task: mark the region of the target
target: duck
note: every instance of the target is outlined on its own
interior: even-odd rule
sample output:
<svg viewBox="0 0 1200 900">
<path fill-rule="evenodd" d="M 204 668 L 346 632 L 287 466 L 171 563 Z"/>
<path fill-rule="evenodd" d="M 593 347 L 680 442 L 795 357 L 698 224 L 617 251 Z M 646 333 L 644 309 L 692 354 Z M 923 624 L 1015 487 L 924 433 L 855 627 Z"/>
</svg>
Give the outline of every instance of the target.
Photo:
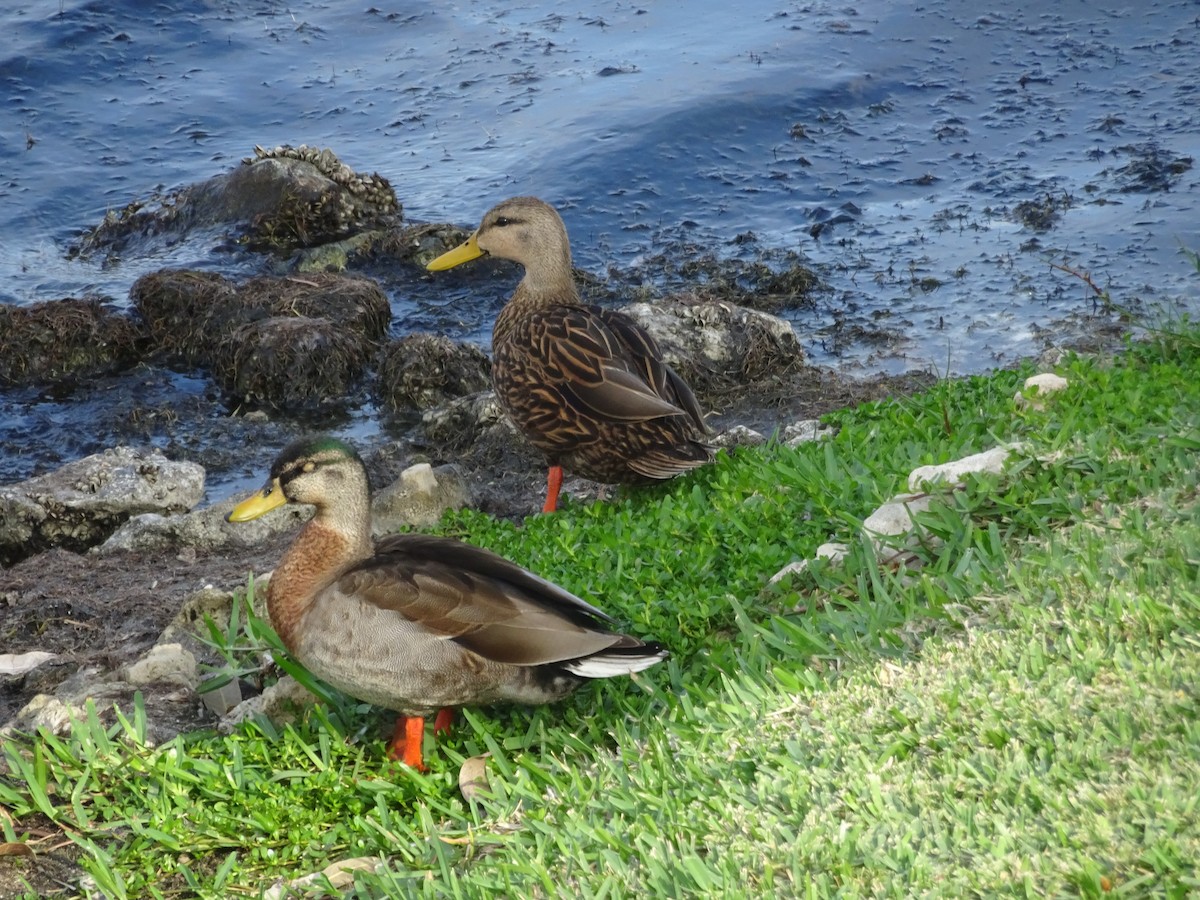
<svg viewBox="0 0 1200 900">
<path fill-rule="evenodd" d="M 545 457 L 548 465 L 545 513 L 556 511 L 564 470 L 607 484 L 633 484 L 665 480 L 708 463 L 713 457 L 703 413 L 691 388 L 665 361 L 656 340 L 626 314 L 583 303 L 574 282 L 569 237 L 560 215 L 550 204 L 532 196 L 506 199 L 486 212 L 476 230 L 460 245 L 430 261 L 425 268 L 436 273 L 487 255 L 519 263 L 525 274 L 495 320 L 492 336 L 492 380 L 498 401 L 518 429 Z"/>
<path fill-rule="evenodd" d="M 294 440 L 276 456 L 264 487 L 235 505 L 226 517 L 229 522 L 248 522 L 288 503 L 311 505 L 316 511 L 296 536 L 268 580 L 266 605 L 270 623 L 291 655 L 314 675 L 347 695 L 399 713 L 387 753 L 422 772 L 425 719 L 435 713 L 434 735 L 449 730 L 456 707 L 497 703 L 544 704 L 564 698 L 585 681 L 641 672 L 669 656 L 660 644 L 615 631 L 613 618 L 565 589 L 492 552 L 452 538 L 415 533 L 390 534 L 376 543 L 372 540 L 369 479 L 363 460 L 352 445 L 331 435 L 314 435 Z"/>
</svg>

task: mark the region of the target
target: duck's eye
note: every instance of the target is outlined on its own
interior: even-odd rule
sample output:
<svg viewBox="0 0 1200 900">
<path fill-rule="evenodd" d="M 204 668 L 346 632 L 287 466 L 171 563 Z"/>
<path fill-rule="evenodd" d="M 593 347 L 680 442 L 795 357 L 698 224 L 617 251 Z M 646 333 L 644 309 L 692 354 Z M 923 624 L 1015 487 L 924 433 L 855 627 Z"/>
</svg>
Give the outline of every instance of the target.
<svg viewBox="0 0 1200 900">
<path fill-rule="evenodd" d="M 302 468 L 302 472 L 306 473 L 310 473 L 316 470 L 317 466 L 314 462 L 309 461 L 305 462 Z"/>
<path fill-rule="evenodd" d="M 495 223 L 497 227 L 505 227 L 509 225 L 513 224 L 513 220 L 506 216 L 502 216 L 497 219 Z"/>
</svg>

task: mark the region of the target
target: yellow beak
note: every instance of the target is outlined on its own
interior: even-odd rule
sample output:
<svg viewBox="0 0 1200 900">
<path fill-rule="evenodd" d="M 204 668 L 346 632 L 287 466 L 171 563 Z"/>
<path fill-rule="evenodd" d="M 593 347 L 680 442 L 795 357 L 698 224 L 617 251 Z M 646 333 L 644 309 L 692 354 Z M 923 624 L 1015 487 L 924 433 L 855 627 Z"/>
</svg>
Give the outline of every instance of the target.
<svg viewBox="0 0 1200 900">
<path fill-rule="evenodd" d="M 485 253 L 478 245 L 476 231 L 464 243 L 429 262 L 426 267 L 428 271 L 440 271 L 452 268 L 480 257 Z"/>
<path fill-rule="evenodd" d="M 284 505 L 288 502 L 278 479 L 274 479 L 258 492 L 237 505 L 226 515 L 226 520 L 230 522 L 246 522 L 260 517 L 274 509 Z"/>
</svg>

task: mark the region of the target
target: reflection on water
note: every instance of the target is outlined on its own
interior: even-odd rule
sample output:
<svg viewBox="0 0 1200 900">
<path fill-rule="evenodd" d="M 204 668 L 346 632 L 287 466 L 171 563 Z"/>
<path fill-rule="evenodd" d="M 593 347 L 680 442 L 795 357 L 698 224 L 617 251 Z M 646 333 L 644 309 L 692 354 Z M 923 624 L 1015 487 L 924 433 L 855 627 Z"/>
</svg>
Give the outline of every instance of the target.
<svg viewBox="0 0 1200 900">
<path fill-rule="evenodd" d="M 1200 157 L 1200 56 L 1194 4 L 1182 0 L 1107 10 L 1088 2 L 994 4 L 937 2 L 914 9 L 874 0 L 853 5 L 790 2 L 597 4 L 453 2 L 405 10 L 270 2 L 65 2 L 0 9 L 5 41 L 0 53 L 0 302 L 17 303 L 97 292 L 123 302 L 135 277 L 168 264 L 232 269 L 209 240 L 159 247 L 109 265 L 67 260 L 65 251 L 79 232 L 130 201 L 204 179 L 235 165 L 256 144 L 330 145 L 349 165 L 389 177 L 411 218 L 471 223 L 498 198 L 531 192 L 559 205 L 573 237 L 577 265 L 601 275 L 682 241 L 733 256 L 788 249 L 806 253 L 833 288 L 821 306 L 791 315 L 815 360 L 865 369 L 977 371 L 1040 350 L 1038 331 L 1091 306 L 1084 284 L 1049 268 L 1052 259 L 1089 271 L 1122 302 L 1195 302 L 1197 277 L 1179 256 L 1179 247 L 1200 247 L 1194 166 L 1160 182 L 1138 180 L 1138 165 L 1157 154 L 1172 162 Z M 108 440 L 98 388 L 64 400 L 0 393 L 3 482 Z M 484 342 L 504 285 L 477 303 L 471 291 L 397 272 L 387 283 L 399 329 L 433 329 Z M 165 390 L 202 420 L 224 415 L 202 382 L 168 377 Z M 1050 196 L 1067 198 L 1053 227 L 1038 233 L 1013 218 L 1016 204 Z M 851 329 L 895 331 L 886 344 L 846 342 Z M 359 411 L 349 427 L 372 431 L 370 411 Z"/>
</svg>

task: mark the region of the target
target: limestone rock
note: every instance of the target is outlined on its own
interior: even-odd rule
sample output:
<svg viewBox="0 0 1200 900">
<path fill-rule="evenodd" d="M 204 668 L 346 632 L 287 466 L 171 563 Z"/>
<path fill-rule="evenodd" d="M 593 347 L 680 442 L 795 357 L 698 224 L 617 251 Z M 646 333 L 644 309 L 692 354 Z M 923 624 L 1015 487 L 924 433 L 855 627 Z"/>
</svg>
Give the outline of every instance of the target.
<svg viewBox="0 0 1200 900">
<path fill-rule="evenodd" d="M 54 653 L 36 650 L 17 654 L 8 653 L 0 654 L 0 676 L 11 676 L 22 675 L 35 669 L 43 663 L 56 657 Z"/>
<path fill-rule="evenodd" d="M 285 724 L 295 721 L 299 712 L 316 702 L 316 698 L 290 676 L 285 676 L 276 683 L 266 688 L 263 693 L 242 702 L 220 720 L 218 727 L 223 733 L 229 733 L 238 725 L 259 715 L 264 716 L 277 725 Z"/>
<path fill-rule="evenodd" d="M 124 672 L 125 678 L 130 684 L 143 686 L 164 682 L 174 683 L 194 689 L 198 682 L 198 671 L 196 658 L 178 643 L 169 643 L 154 645 L 144 656 L 127 667 Z"/>
<path fill-rule="evenodd" d="M 660 345 L 664 360 L 680 374 L 701 399 L 734 387 L 744 388 L 747 383 L 769 376 L 777 376 L 796 369 L 804 363 L 805 355 L 791 324 L 781 318 L 756 310 L 722 301 L 704 300 L 684 296 L 628 305 L 622 310 L 650 333 Z"/>
<path fill-rule="evenodd" d="M 943 464 L 922 466 L 912 470 L 907 481 L 910 490 L 917 491 L 928 485 L 941 484 L 955 485 L 961 482 L 965 475 L 984 473 L 1000 474 L 1012 453 L 1020 449 L 1021 445 L 1017 443 L 998 447 Z"/>
<path fill-rule="evenodd" d="M 1027 408 L 1040 411 L 1045 409 L 1048 400 L 1051 396 L 1064 390 L 1069 386 L 1068 380 L 1054 373 L 1044 373 L 1026 378 L 1022 389 L 1014 396 L 1014 402 L 1018 408 Z"/>
<path fill-rule="evenodd" d="M 103 541 L 132 516 L 147 513 L 179 513 L 192 509 L 204 495 L 205 469 L 194 463 L 169 460 L 158 451 L 118 447 L 68 464 L 48 474 L 0 488 L 0 564 L 7 564 L 57 545 L 77 552 Z"/>
<path fill-rule="evenodd" d="M 292 503 L 255 520 L 244 523 L 225 522 L 225 516 L 241 497 L 227 499 L 211 506 L 182 515 L 171 516 L 149 513 L 133 517 L 113 533 L 95 552 L 102 555 L 125 551 L 151 551 L 190 548 L 208 550 L 229 546 L 242 547 L 256 546 L 278 532 L 293 530 L 312 516 L 313 508 Z"/>
</svg>

